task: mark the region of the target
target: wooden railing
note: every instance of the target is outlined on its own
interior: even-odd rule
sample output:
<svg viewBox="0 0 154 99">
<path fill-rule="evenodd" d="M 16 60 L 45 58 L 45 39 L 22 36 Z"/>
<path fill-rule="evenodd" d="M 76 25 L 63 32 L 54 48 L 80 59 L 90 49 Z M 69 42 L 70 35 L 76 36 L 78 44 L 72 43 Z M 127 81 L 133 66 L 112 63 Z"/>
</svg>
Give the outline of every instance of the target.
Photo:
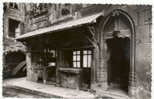
<svg viewBox="0 0 154 99">
<path fill-rule="evenodd" d="M 23 68 L 25 65 L 26 67 L 26 61 L 23 61 L 19 63 L 13 70 L 12 74 L 15 75 L 19 72 L 17 71 L 20 71 L 22 67 Z"/>
</svg>

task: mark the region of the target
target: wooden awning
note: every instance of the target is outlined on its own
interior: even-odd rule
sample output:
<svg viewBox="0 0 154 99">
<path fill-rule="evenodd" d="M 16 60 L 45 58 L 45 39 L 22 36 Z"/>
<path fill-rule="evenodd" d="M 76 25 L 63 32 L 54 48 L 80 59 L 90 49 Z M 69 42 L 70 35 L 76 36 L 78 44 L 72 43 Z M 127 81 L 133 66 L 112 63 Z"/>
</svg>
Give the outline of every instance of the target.
<svg viewBox="0 0 154 99">
<path fill-rule="evenodd" d="M 50 33 L 62 30 L 69 29 L 74 27 L 81 26 L 87 24 L 95 23 L 97 18 L 103 15 L 102 11 L 101 13 L 94 14 L 89 16 L 84 17 L 74 20 L 69 21 L 64 23 L 59 24 L 48 27 L 42 28 L 43 29 L 38 29 L 34 31 L 26 33 L 17 37 L 17 38 L 15 39 L 20 40 L 27 38 L 36 36 L 48 33 Z"/>
</svg>

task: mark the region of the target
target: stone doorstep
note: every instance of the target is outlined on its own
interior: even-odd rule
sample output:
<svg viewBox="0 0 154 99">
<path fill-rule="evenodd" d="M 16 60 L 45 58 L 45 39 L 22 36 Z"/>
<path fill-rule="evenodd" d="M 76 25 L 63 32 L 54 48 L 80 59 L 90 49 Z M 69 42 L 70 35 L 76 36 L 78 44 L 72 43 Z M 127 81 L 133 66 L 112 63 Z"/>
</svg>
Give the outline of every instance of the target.
<svg viewBox="0 0 154 99">
<path fill-rule="evenodd" d="M 3 87 L 14 88 L 15 89 L 24 91 L 30 93 L 35 94 L 39 94 L 37 95 L 42 96 L 48 98 L 53 97 L 58 98 L 62 98 L 62 97 L 52 94 L 50 94 L 38 91 L 29 89 L 27 88 L 25 88 L 13 85 L 14 86 L 10 85 L 7 85 L 9 86 L 5 86 Z"/>
<path fill-rule="evenodd" d="M 97 93 L 98 96 L 101 96 L 103 93 L 103 96 L 109 97 L 113 97 L 110 99 L 131 99 L 131 97 L 124 95 L 123 95 L 119 93 L 119 94 L 114 92 L 106 91 L 99 90 Z"/>
</svg>

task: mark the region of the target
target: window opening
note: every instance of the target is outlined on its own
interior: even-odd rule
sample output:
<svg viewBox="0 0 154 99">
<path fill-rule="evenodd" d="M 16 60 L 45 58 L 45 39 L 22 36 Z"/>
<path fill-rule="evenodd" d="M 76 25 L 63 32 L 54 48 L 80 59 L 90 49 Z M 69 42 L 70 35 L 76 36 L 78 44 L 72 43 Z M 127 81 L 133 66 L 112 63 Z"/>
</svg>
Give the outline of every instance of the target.
<svg viewBox="0 0 154 99">
<path fill-rule="evenodd" d="M 16 9 L 18 9 L 18 5 L 15 3 L 10 3 L 9 6 L 9 8 Z"/>
<path fill-rule="evenodd" d="M 52 50 L 48 48 L 46 49 L 44 49 L 44 61 L 45 61 L 47 66 L 52 67 L 56 66 L 56 54 L 55 50 Z"/>
<path fill-rule="evenodd" d="M 77 67 L 78 68 L 82 67 L 85 68 L 90 68 L 91 67 L 92 55 L 92 51 L 90 50 L 85 50 L 81 51 L 73 51 L 73 67 Z"/>
<path fill-rule="evenodd" d="M 83 51 L 83 67 L 86 68 L 91 66 L 91 64 L 92 52 L 90 50 L 87 50 Z"/>
<path fill-rule="evenodd" d="M 63 16 L 71 14 L 70 13 L 69 9 L 63 8 L 61 13 L 62 15 Z"/>
<path fill-rule="evenodd" d="M 18 28 L 19 30 L 19 21 L 14 20 L 10 19 L 9 20 L 9 31 L 8 36 L 14 38 L 15 38 L 15 37 L 17 30 Z"/>
<path fill-rule="evenodd" d="M 75 67 L 79 68 L 80 66 L 80 59 L 81 57 L 80 58 L 80 54 L 81 56 L 80 51 L 73 51 L 73 67 Z"/>
</svg>

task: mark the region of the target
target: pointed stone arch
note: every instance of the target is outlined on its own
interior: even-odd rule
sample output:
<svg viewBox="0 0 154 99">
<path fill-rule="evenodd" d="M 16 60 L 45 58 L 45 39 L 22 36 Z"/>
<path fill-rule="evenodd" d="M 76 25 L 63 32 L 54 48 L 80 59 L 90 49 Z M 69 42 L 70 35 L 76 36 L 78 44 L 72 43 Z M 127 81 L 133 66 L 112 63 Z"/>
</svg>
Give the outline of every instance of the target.
<svg viewBox="0 0 154 99">
<path fill-rule="evenodd" d="M 105 30 L 106 26 L 113 16 L 123 16 L 129 23 L 128 22 L 130 29 L 130 38 L 129 36 L 130 40 L 130 65 L 129 80 L 129 90 L 128 88 L 129 95 L 133 95 L 134 93 L 134 91 L 136 86 L 135 67 L 135 25 L 133 20 L 131 16 L 126 12 L 120 9 L 115 9 L 113 10 L 107 15 L 102 19 L 104 20 L 101 24 L 100 22 L 101 27 L 100 25 L 101 29 L 101 34 L 100 38 L 102 46 L 102 54 L 101 52 L 103 60 L 102 64 L 103 64 L 102 66 L 107 69 L 106 67 L 107 67 L 106 61 L 105 58 L 107 57 L 106 50 L 107 48 L 105 34 L 106 36 Z M 103 70 L 106 71 L 107 73 L 107 70 Z M 106 81 L 107 83 L 107 80 Z"/>
</svg>

